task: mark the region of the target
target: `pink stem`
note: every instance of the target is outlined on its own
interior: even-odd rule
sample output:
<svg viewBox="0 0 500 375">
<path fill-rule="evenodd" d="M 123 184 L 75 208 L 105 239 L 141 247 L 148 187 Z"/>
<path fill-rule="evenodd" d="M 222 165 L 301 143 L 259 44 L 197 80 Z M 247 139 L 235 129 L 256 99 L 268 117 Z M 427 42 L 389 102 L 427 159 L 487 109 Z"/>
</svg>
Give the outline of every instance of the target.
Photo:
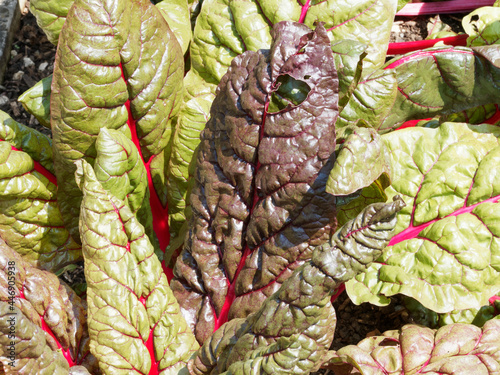
<svg viewBox="0 0 500 375">
<path fill-rule="evenodd" d="M 446 1 L 422 3 L 410 3 L 395 14 L 398 16 L 407 16 L 430 15 L 438 14 L 461 13 L 466 13 L 474 10 L 480 7 L 493 5 L 496 0 L 452 0 L 450 1 Z"/>
<path fill-rule="evenodd" d="M 389 43 L 387 54 L 390 55 L 406 54 L 407 53 L 419 50 L 433 47 L 437 42 L 442 42 L 448 45 L 459 46 L 465 46 L 468 35 L 466 34 L 461 34 L 459 35 L 450 37 L 434 39 L 417 41 L 396 43 Z"/>
</svg>

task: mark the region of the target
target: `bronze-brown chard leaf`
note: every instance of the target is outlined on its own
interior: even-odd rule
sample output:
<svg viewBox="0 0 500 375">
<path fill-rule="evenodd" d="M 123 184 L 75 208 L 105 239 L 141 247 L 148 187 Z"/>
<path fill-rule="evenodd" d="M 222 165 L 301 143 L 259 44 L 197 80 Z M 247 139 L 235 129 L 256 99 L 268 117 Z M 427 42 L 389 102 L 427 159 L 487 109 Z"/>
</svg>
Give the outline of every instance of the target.
<svg viewBox="0 0 500 375">
<path fill-rule="evenodd" d="M 336 227 L 335 197 L 325 192 L 326 181 L 334 161 L 335 139 L 335 122 L 338 115 L 338 81 L 329 39 L 321 23 L 313 33 L 306 25 L 283 21 L 274 27 L 272 34 L 274 40 L 270 50 L 248 51 L 236 57 L 218 87 L 209 122 L 202 134 L 191 200 L 193 215 L 183 251 L 177 261 L 171 286 L 188 322 L 201 343 L 229 319 L 246 316 L 260 306 L 264 299 L 273 294 L 293 271 L 311 257 L 313 249 L 327 241 Z"/>
</svg>

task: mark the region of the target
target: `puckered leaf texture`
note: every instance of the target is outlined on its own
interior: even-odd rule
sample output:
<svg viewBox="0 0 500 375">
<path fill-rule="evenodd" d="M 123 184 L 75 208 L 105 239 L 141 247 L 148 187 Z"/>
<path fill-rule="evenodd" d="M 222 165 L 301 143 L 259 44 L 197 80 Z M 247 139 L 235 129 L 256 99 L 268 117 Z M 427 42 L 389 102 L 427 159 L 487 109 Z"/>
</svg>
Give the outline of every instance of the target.
<svg viewBox="0 0 500 375">
<path fill-rule="evenodd" d="M 32 266 L 0 239 L 0 332 L 0 357 L 7 374 L 68 374 L 68 366 L 84 366 L 94 374 L 98 373 L 96 358 L 89 353 L 89 341 L 86 316 L 86 304 L 66 285 L 50 272 L 40 270 Z M 8 356 L 13 356 L 15 360 L 9 360 Z M 9 345 L 13 345 L 14 349 L 9 349 Z"/>
<path fill-rule="evenodd" d="M 313 248 L 326 242 L 335 228 L 335 197 L 325 192 L 326 181 L 334 160 L 335 138 L 335 120 L 337 116 L 338 82 L 327 32 L 321 24 L 313 33 L 306 25 L 284 21 L 273 29 L 274 42 L 270 51 L 247 52 L 236 58 L 218 88 L 218 93 L 211 110 L 211 117 L 202 135 L 191 199 L 193 217 L 189 225 L 189 236 L 175 267 L 172 287 L 191 326 L 201 343 L 228 319 L 245 316 L 256 309 L 265 298 L 275 292 L 295 268 L 311 257 Z"/>
<path fill-rule="evenodd" d="M 90 347 L 91 351 L 99 361 L 99 365 L 104 374 L 177 374 L 185 365 L 198 346 L 194 336 L 181 315 L 179 306 L 172 294 L 165 275 L 142 226 L 129 208 L 124 202 L 109 194 L 98 181 L 92 168 L 88 163 L 81 161 L 77 173 L 77 179 L 84 195 L 82 203 L 80 226 L 85 262 L 85 275 L 88 285 L 87 294 L 89 321 Z"/>
<path fill-rule="evenodd" d="M 385 66 L 385 70 L 378 70 L 361 80 L 340 114 L 337 127 L 353 125 L 362 120 L 365 125 L 377 129 L 382 133 L 394 130 L 406 121 L 414 119 L 423 119 L 439 115 L 446 115 L 483 105 L 498 103 L 500 95 L 500 45 L 470 48 L 460 47 L 435 48 L 416 52 L 393 60 Z"/>
<path fill-rule="evenodd" d="M 310 260 L 298 268 L 260 308 L 246 318 L 235 319 L 222 326 L 200 349 L 195 359 L 190 361 L 189 368 L 192 375 L 213 374 L 307 374 L 318 369 L 332 342 L 336 323 L 335 312 L 331 304 L 331 297 L 340 285 L 360 272 L 378 256 L 391 238 L 396 221 L 396 214 L 405 203 L 397 196 L 391 204 L 379 203 L 368 206 L 354 219 L 350 221 L 332 236 L 328 242 L 316 248 Z"/>
<path fill-rule="evenodd" d="M 376 336 L 365 339 L 357 345 L 350 345 L 333 353 L 329 353 L 330 359 L 324 366 L 330 369 L 336 375 L 371 374 L 375 375 L 398 374 L 404 375 L 425 374 L 458 375 L 490 375 L 497 374 L 500 369 L 500 320 L 496 319 L 487 322 L 482 329 L 468 324 L 454 324 L 443 327 L 437 330 L 415 325 L 406 325 L 399 331 L 389 331 L 380 336 Z"/>
<path fill-rule="evenodd" d="M 64 226 L 56 197 L 56 188 L 53 172 L 51 140 L 46 136 L 13 120 L 6 114 L 0 111 L 0 236 L 10 246 L 34 264 L 41 268 L 54 271 L 81 258 L 81 247 L 73 240 L 68 231 Z"/>
<path fill-rule="evenodd" d="M 60 36 L 53 77 L 51 100 L 51 120 L 54 148 L 54 160 L 58 180 L 65 181 L 58 189 L 59 203 L 63 216 L 74 239 L 79 239 L 78 222 L 81 193 L 74 181 L 75 161 L 84 159 L 93 164 L 96 155 L 95 140 L 102 127 L 117 130 L 133 140 L 140 153 L 142 162 L 146 165 L 152 198 L 157 196 L 152 182 L 160 180 L 155 174 L 163 174 L 164 169 L 150 169 L 149 165 L 156 156 L 161 154 L 170 142 L 172 133 L 169 119 L 178 112 L 181 97 L 184 66 L 182 51 L 177 41 L 160 12 L 149 0 L 91 1 L 77 0 L 71 8 Z M 167 202 L 158 202 L 157 206 Z"/>
<path fill-rule="evenodd" d="M 368 270 L 347 284 L 347 290 L 351 299 L 358 303 L 369 301 L 378 304 L 387 304 L 389 296 L 399 293 L 415 298 L 431 310 L 442 313 L 471 308 L 479 308 L 488 303 L 488 299 L 500 291 L 500 209 L 500 148 L 498 139 L 490 133 L 483 134 L 470 129 L 482 130 L 465 124 L 445 123 L 438 129 L 417 128 L 400 130 L 383 136 L 391 154 L 392 185 L 386 190 L 387 196 L 401 195 L 407 204 L 406 208 L 400 213 L 395 236 L 381 257 Z"/>
</svg>

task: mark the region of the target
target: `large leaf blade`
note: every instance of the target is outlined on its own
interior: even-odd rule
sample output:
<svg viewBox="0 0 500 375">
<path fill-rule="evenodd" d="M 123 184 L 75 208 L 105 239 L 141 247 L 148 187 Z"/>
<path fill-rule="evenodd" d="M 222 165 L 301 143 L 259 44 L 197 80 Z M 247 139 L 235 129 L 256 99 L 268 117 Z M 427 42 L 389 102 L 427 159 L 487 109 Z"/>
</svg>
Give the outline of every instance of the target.
<svg viewBox="0 0 500 375">
<path fill-rule="evenodd" d="M 385 305 L 389 296 L 401 293 L 419 300 L 426 307 L 441 313 L 471 308 L 478 308 L 488 303 L 488 299 L 500 290 L 499 273 L 498 206 L 500 198 L 500 182 L 498 170 L 500 151 L 497 138 L 489 134 L 481 134 L 469 130 L 465 124 L 447 123 L 436 129 L 415 128 L 388 134 L 383 137 L 392 151 L 391 160 L 394 182 L 386 191 L 389 197 L 399 193 L 403 196 L 408 206 L 401 212 L 396 230 L 397 234 L 379 260 L 363 275 L 358 277 L 358 281 L 347 283 L 347 292 L 356 303 L 367 301 Z"/>
<path fill-rule="evenodd" d="M 202 135 L 202 140 L 198 154 L 196 181 L 191 194 L 191 205 L 193 212 L 190 235 L 174 270 L 173 289 L 193 328 L 197 325 L 198 340 L 202 341 L 229 318 L 244 316 L 275 290 L 293 271 L 311 255 L 313 247 L 327 241 L 329 231 L 335 228 L 335 198 L 324 191 L 328 172 L 333 162 L 335 143 L 334 125 L 337 107 L 337 79 L 329 40 L 324 28 L 319 26 L 314 33 L 300 23 L 285 22 L 277 25 L 273 32 L 276 40 L 271 51 L 247 52 L 236 59 L 218 89 L 219 94 L 212 107 L 210 120 Z M 287 106 L 281 110 L 271 110 L 274 100 L 288 101 Z M 305 84 L 310 89 L 305 97 L 301 91 Z M 258 265 L 262 258 L 267 259 L 260 270 Z M 294 101 L 300 97 L 302 102 L 297 105 Z M 303 48 L 304 54 L 295 54 Z"/>
<path fill-rule="evenodd" d="M 81 213 L 81 230 L 85 263 L 85 273 L 88 284 L 87 294 L 89 309 L 89 329 L 92 353 L 99 359 L 101 369 L 105 374 L 126 373 L 133 371 L 144 374 L 156 373 L 163 374 L 178 371 L 182 368 L 198 346 L 194 337 L 181 314 L 179 306 L 173 296 L 164 273 L 143 228 L 128 207 L 121 201 L 106 192 L 96 178 L 91 166 L 83 160 L 79 166 L 77 178 L 84 194 Z"/>
<path fill-rule="evenodd" d="M 74 181 L 75 161 L 82 159 L 92 162 L 96 155 L 95 140 L 101 127 L 118 130 L 134 141 L 148 172 L 149 187 L 154 206 L 166 206 L 166 201 L 162 202 L 153 185 L 158 179 L 152 174 L 163 173 L 163 169 L 150 169 L 148 164 L 168 146 L 172 134 L 169 120 L 178 110 L 182 91 L 183 63 L 182 52 L 178 43 L 160 12 L 147 0 L 134 0 L 90 3 L 78 0 L 71 9 L 60 37 L 54 72 L 51 99 L 51 121 L 53 133 L 56 172 L 58 179 L 66 181 L 58 190 L 61 210 L 73 237 L 78 238 L 78 216 L 81 194 Z M 165 248 L 168 239 L 168 230 L 166 234 L 158 233 Z"/>
<path fill-rule="evenodd" d="M 56 196 L 56 182 L 53 172 L 51 140 L 42 134 L 11 119 L 7 114 L 0 112 L 0 234 L 7 244 L 35 264 L 44 269 L 56 270 L 81 258 L 81 247 L 74 241 L 64 227 Z"/>
</svg>

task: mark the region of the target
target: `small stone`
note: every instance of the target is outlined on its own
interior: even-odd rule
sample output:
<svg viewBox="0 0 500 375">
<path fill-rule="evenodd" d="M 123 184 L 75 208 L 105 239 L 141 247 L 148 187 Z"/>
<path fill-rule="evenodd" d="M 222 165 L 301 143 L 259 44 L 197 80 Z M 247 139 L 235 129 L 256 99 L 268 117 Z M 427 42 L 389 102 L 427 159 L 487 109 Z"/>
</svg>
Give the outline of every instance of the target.
<svg viewBox="0 0 500 375">
<path fill-rule="evenodd" d="M 19 71 L 15 73 L 12 78 L 15 81 L 20 81 L 22 78 L 24 74 L 24 72 L 23 71 Z"/>
<path fill-rule="evenodd" d="M 37 68 L 41 71 L 44 71 L 48 66 L 48 62 L 42 62 L 39 66 L 39 68 Z"/>
<path fill-rule="evenodd" d="M 34 62 L 28 57 L 24 57 L 23 60 L 24 67 L 29 67 L 34 65 Z"/>
<path fill-rule="evenodd" d="M 8 97 L 4 95 L 0 95 L 0 107 L 5 105 L 10 102 Z"/>
<path fill-rule="evenodd" d="M 11 58 L 13 58 L 18 55 L 18 52 L 15 50 L 11 50 Z"/>
</svg>

